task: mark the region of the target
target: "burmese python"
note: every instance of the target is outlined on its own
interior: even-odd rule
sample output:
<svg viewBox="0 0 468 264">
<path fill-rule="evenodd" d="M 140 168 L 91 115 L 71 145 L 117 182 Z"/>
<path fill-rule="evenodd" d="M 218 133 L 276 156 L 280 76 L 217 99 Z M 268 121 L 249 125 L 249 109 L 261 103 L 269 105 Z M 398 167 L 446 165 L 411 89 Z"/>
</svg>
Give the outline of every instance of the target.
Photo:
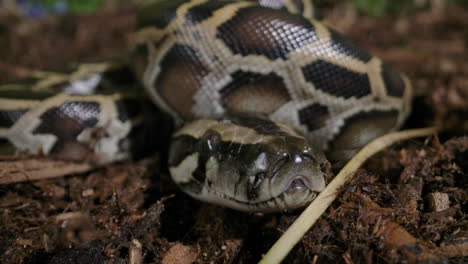
<svg viewBox="0 0 468 264">
<path fill-rule="evenodd" d="M 278 211 L 300 207 L 311 201 L 326 185 L 324 150 L 331 159 L 346 159 L 370 140 L 400 127 L 410 110 L 411 88 L 407 79 L 336 32 L 313 18 L 314 9 L 309 1 L 290 0 L 229 1 L 185 0 L 160 0 L 142 9 L 138 18 L 137 45 L 126 60 L 109 63 L 82 64 L 66 72 L 41 72 L 28 79 L 0 86 L 0 137 L 2 141 L 2 153 L 23 152 L 35 154 L 47 154 L 61 159 L 83 160 L 99 164 L 123 160 L 130 157 L 139 138 L 143 145 L 141 133 L 151 125 L 157 112 L 144 102 L 147 93 L 157 107 L 170 115 L 178 127 L 185 123 L 173 136 L 169 157 L 169 169 L 173 179 L 186 193 L 199 199 L 246 211 Z M 130 68 L 146 89 L 139 89 L 138 83 L 127 76 L 126 68 Z"/>
</svg>

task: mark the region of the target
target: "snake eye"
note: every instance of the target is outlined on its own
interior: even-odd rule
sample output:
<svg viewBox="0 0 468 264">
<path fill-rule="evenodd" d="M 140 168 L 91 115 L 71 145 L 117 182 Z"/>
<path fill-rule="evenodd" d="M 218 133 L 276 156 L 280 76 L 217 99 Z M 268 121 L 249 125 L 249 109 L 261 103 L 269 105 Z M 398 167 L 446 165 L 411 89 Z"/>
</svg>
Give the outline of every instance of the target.
<svg viewBox="0 0 468 264">
<path fill-rule="evenodd" d="M 210 155 L 217 151 L 222 141 L 221 136 L 219 133 L 211 129 L 209 129 L 201 138 L 201 148 L 200 152 L 206 155 Z"/>
</svg>

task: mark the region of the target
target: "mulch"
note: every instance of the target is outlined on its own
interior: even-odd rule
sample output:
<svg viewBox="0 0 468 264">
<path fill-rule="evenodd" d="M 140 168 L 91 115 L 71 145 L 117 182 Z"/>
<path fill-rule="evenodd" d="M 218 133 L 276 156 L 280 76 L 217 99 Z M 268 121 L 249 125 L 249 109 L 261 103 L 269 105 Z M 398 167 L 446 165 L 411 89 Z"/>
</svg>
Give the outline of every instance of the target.
<svg viewBox="0 0 468 264">
<path fill-rule="evenodd" d="M 373 18 L 361 16 L 352 11 L 335 9 L 326 12 L 325 21 L 350 37 L 386 62 L 408 75 L 414 86 L 413 112 L 404 128 L 426 127 L 435 124 L 445 128 L 438 136 L 405 142 L 387 149 L 369 160 L 343 190 L 340 196 L 288 256 L 284 263 L 435 263 L 468 263 L 468 188 L 468 49 L 468 10 L 452 7 L 426 10 L 405 16 L 392 16 Z M 0 263 L 129 263 L 130 258 L 141 253 L 143 263 L 255 263 L 297 217 L 300 212 L 267 215 L 242 213 L 198 202 L 179 192 L 170 180 L 157 155 L 150 160 L 112 165 L 83 174 L 37 181 L 0 185 Z M 4 11 L 0 12 L 0 82 L 26 76 L 36 69 L 53 69 L 72 62 L 95 61 L 122 55 L 132 43 L 135 8 L 112 12 L 100 12 L 90 16 L 49 17 L 38 21 L 30 21 Z M 337 163 L 333 168 L 335 173 L 340 168 Z"/>
</svg>

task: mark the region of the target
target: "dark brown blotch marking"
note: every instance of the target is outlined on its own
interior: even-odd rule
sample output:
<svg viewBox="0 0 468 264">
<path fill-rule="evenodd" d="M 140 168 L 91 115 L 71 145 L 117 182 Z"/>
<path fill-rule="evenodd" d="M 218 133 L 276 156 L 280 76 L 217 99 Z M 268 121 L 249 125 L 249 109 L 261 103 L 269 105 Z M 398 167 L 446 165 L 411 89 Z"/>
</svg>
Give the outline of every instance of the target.
<svg viewBox="0 0 468 264">
<path fill-rule="evenodd" d="M 132 54 L 132 58 L 131 65 L 132 69 L 135 74 L 137 79 L 141 81 L 143 84 L 143 75 L 149 62 L 148 60 L 149 58 L 149 51 L 147 46 L 147 42 L 142 44 L 140 43 L 134 47 Z"/>
<path fill-rule="evenodd" d="M 273 73 L 265 75 L 254 73 L 241 71 L 237 71 L 231 75 L 232 81 L 223 88 L 220 92 L 223 104 L 229 112 L 244 112 L 269 114 L 275 111 L 280 107 L 291 100 L 291 99 L 283 79 L 277 75 Z"/>
<path fill-rule="evenodd" d="M 187 23 L 190 25 L 194 25 L 199 23 L 208 18 L 212 17 L 214 12 L 219 9 L 225 6 L 226 6 L 226 2 L 218 1 L 211 1 L 209 2 L 197 5 L 189 9 L 186 15 Z"/>
<path fill-rule="evenodd" d="M 292 2 L 296 7 L 298 9 L 298 13 L 301 14 L 304 12 L 304 5 L 303 0 L 293 0 Z"/>
<path fill-rule="evenodd" d="M 333 140 L 330 147 L 330 151 L 337 150 L 350 150 L 362 147 L 374 138 L 381 136 L 389 132 L 396 126 L 399 112 L 397 110 L 385 111 L 374 110 L 369 112 L 360 112 L 348 118 L 344 121 L 344 126 L 340 128 L 340 132 Z M 361 136 L 368 134 L 369 136 L 363 140 Z"/>
<path fill-rule="evenodd" d="M 129 67 L 118 67 L 120 68 L 110 70 L 102 73 L 102 77 L 105 81 L 110 83 L 110 88 L 114 88 L 114 94 L 115 92 L 115 88 L 117 85 L 117 88 L 123 87 L 134 86 L 137 81 L 136 77 L 131 68 Z M 104 93 L 108 93 L 106 89 L 103 93 L 99 89 L 98 91 L 100 94 Z"/>
<path fill-rule="evenodd" d="M 314 103 L 298 111 L 299 119 L 300 123 L 304 125 L 308 128 L 309 131 L 311 131 L 324 127 L 329 116 L 329 112 L 327 107 L 323 105 L 316 103 Z"/>
<path fill-rule="evenodd" d="M 389 66 L 383 63 L 382 68 L 382 75 L 388 95 L 398 97 L 403 97 L 405 90 L 405 84 L 400 74 Z"/>
<path fill-rule="evenodd" d="M 314 29 L 314 27 L 306 18 L 279 10 L 261 7 L 248 7 L 239 10 L 234 17 L 218 27 L 218 31 L 217 38 L 221 39 L 234 53 L 245 55 L 262 55 L 272 59 L 287 59 L 289 53 L 319 39 Z"/>
<path fill-rule="evenodd" d="M 54 156 L 64 160 L 79 161 L 88 160 L 92 161 L 92 155 L 94 151 L 89 144 L 84 143 L 71 140 L 66 141 L 62 140 L 56 143 L 50 152 Z"/>
<path fill-rule="evenodd" d="M 9 128 L 15 124 L 21 117 L 23 115 L 29 110 L 25 109 L 17 109 L 19 110 L 5 111 L 0 111 L 0 127 L 5 128 Z"/>
<path fill-rule="evenodd" d="M 162 155 L 161 160 L 168 160 L 168 152 L 170 143 L 169 138 L 173 131 L 171 119 L 168 115 L 158 108 L 149 100 L 140 101 L 139 109 L 142 111 L 138 115 L 138 119 L 143 122 L 136 122 L 132 124 L 130 132 L 119 142 L 119 146 L 122 151 L 129 151 L 134 159 L 137 160 L 153 155 L 158 151 Z"/>
<path fill-rule="evenodd" d="M 85 129 L 89 127 L 92 127 L 97 123 L 100 111 L 100 107 L 98 103 L 92 102 L 67 102 L 58 107 L 52 108 L 42 114 L 40 118 L 42 121 L 39 127 L 34 132 L 34 134 L 53 134 L 61 138 L 74 138 Z"/>
<path fill-rule="evenodd" d="M 315 88 L 332 95 L 345 98 L 352 98 L 350 97 L 360 98 L 371 94 L 371 89 L 369 79 L 367 74 L 361 74 L 322 60 L 319 60 L 307 65 L 302 68 L 303 75 L 307 82 L 314 84 Z"/>
<path fill-rule="evenodd" d="M 33 134 L 54 134 L 58 139 L 51 151 L 52 154 L 62 155 L 63 158 L 72 159 L 79 159 L 86 155 L 90 151 L 88 146 L 81 142 L 78 142 L 76 138 L 84 129 L 95 126 L 98 121 L 100 110 L 99 104 L 94 102 L 68 102 L 51 109 L 43 113 L 40 118 L 42 121 L 40 125 L 33 131 Z"/>
<path fill-rule="evenodd" d="M 313 13 L 311 14 L 305 14 L 305 11 L 304 0 L 292 0 L 291 2 L 297 9 L 296 13 L 308 18 L 319 19 L 319 20 L 323 19 L 323 15 L 321 13 L 317 12 L 318 10 L 318 8 L 313 8 Z M 311 0 L 305 0 L 311 2 L 313 1 Z M 313 3 L 312 4 L 313 6 Z"/>
<path fill-rule="evenodd" d="M 192 177 L 201 183 L 204 183 L 206 176 L 206 163 L 213 153 L 208 149 L 207 143 L 204 138 L 198 139 L 186 135 L 182 135 L 177 137 L 173 139 L 170 150 L 169 155 L 169 167 L 176 167 L 180 165 L 187 157 L 195 153 L 199 154 L 197 162 L 197 166 L 195 171 L 193 172 Z M 211 135 L 206 135 L 209 137 Z"/>
<path fill-rule="evenodd" d="M 197 169 L 193 172 L 193 177 L 200 182 L 204 183 L 206 176 L 206 164 L 211 157 L 218 154 L 220 150 L 221 145 L 223 144 L 221 136 L 219 133 L 211 129 L 208 129 L 198 142 L 198 147 L 197 149 L 199 154 L 198 163 Z"/>
<path fill-rule="evenodd" d="M 175 167 L 179 166 L 182 161 L 188 156 L 192 154 L 196 151 L 195 148 L 197 144 L 198 140 L 190 136 L 182 135 L 184 136 L 179 136 L 173 139 L 171 145 L 169 155 L 169 163 L 168 163 L 170 167 Z"/>
<path fill-rule="evenodd" d="M 180 114 L 183 119 L 192 119 L 193 115 L 191 111 L 194 103 L 193 98 L 196 93 L 200 89 L 202 78 L 209 72 L 199 59 L 199 55 L 197 51 L 188 46 L 182 45 L 175 45 L 164 57 L 161 63 L 161 71 L 156 80 L 154 86 L 162 97 L 170 107 Z"/>
<path fill-rule="evenodd" d="M 133 99 L 121 99 L 116 101 L 116 106 L 118 114 L 118 119 L 122 122 L 135 118 L 139 115 L 142 114 L 142 104 L 141 100 Z"/>
<path fill-rule="evenodd" d="M 369 62 L 372 57 L 368 52 L 361 48 L 357 45 L 351 40 L 345 37 L 339 33 L 334 30 L 330 29 L 329 30 L 331 34 L 331 47 L 336 51 L 340 53 L 354 58 L 366 63 Z"/>
<path fill-rule="evenodd" d="M 265 135 L 280 135 L 284 136 L 288 134 L 281 129 L 278 125 L 269 119 L 262 117 L 258 115 L 239 113 L 229 114 L 224 117 L 223 120 L 228 120 L 237 125 L 247 127 L 252 129 L 256 131 L 257 133 Z"/>
<path fill-rule="evenodd" d="M 200 157 L 199 156 L 198 165 L 195 171 L 193 172 L 192 177 L 201 183 L 204 183 L 206 178 L 206 160 L 204 160 Z"/>
</svg>

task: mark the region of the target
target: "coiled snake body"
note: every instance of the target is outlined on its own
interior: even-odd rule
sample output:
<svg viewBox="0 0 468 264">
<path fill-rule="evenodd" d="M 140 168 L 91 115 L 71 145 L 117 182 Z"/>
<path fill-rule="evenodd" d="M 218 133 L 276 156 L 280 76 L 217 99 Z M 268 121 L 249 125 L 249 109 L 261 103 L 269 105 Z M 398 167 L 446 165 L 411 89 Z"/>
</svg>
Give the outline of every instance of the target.
<svg viewBox="0 0 468 264">
<path fill-rule="evenodd" d="M 175 183 L 192 197 L 245 211 L 278 211 L 298 208 L 310 202 L 326 185 L 324 168 L 326 161 L 324 154 L 333 159 L 346 159 L 372 139 L 399 128 L 410 111 L 411 88 L 407 79 L 336 32 L 312 18 L 313 8 L 309 1 L 290 0 L 250 1 L 160 0 L 140 11 L 136 47 L 124 63 L 105 63 L 83 64 L 66 73 L 41 72 L 26 80 L 0 86 L 0 140 L 2 153 L 22 152 L 50 155 L 57 158 L 79 160 L 101 164 L 130 158 L 145 125 L 151 124 L 154 116 L 142 114 L 145 105 L 139 101 L 148 96 L 157 107 L 170 115 L 180 129 L 173 135 L 169 158 L 169 169 Z M 124 79 L 122 64 L 131 69 L 145 89 L 139 89 L 138 83 Z"/>
</svg>

